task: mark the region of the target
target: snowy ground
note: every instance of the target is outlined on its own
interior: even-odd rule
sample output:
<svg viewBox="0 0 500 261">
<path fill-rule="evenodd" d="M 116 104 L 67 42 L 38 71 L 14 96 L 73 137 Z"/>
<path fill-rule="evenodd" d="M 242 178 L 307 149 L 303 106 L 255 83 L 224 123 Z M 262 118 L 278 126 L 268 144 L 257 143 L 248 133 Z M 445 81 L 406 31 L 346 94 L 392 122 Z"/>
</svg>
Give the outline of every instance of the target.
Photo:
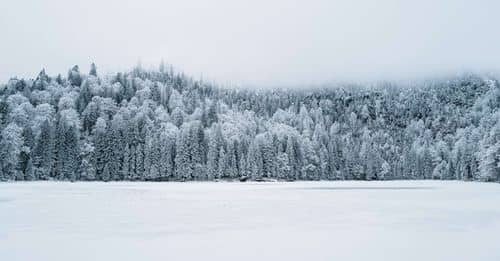
<svg viewBox="0 0 500 261">
<path fill-rule="evenodd" d="M 258 183 L 67 183 L 45 182 L 23 183 L 0 183 L 0 260 L 280 260 L 500 260 L 500 184 L 426 181 L 389 181 L 385 182 L 328 182 Z"/>
</svg>

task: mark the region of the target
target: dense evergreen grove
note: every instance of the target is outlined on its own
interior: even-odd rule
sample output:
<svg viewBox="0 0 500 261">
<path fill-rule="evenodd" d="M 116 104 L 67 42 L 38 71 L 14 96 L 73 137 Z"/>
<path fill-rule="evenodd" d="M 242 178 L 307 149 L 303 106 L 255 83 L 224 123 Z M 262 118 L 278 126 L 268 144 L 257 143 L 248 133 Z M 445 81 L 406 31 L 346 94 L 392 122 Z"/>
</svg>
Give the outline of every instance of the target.
<svg viewBox="0 0 500 261">
<path fill-rule="evenodd" d="M 161 181 L 234 179 L 244 176 L 254 179 L 271 178 L 286 180 L 311 180 L 438 179 L 498 181 L 500 177 L 500 87 L 496 79 L 467 75 L 445 80 L 422 81 L 413 85 L 377 84 L 368 86 L 348 85 L 310 90 L 267 90 L 225 89 L 184 76 L 162 65 L 158 71 L 150 71 L 137 67 L 130 72 L 107 76 L 100 76 L 93 64 L 88 74 L 81 73 L 78 66 L 74 66 L 66 76 L 49 77 L 43 69 L 35 79 L 13 79 L 0 86 L 0 180 L 150 180 Z"/>
</svg>

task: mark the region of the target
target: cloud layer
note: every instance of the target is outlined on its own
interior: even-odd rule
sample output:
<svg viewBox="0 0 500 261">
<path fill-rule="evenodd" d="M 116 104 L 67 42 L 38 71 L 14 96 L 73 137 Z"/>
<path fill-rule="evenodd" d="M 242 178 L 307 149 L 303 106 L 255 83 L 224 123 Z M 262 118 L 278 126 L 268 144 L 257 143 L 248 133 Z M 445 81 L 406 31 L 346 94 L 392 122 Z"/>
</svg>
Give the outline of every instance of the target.
<svg viewBox="0 0 500 261">
<path fill-rule="evenodd" d="M 500 8 L 499 1 L 464 1 L 458 0 L 426 1 L 372 1 L 366 0 L 314 1 L 266 1 L 262 0 L 246 1 L 223 0 L 205 1 L 188 0 L 180 1 L 105 1 L 91 0 L 72 3 L 61 0 L 21 0 L 0 2 L 0 35 L 0 80 L 4 83 L 10 76 L 33 77 L 43 67 L 51 74 L 65 72 L 75 63 L 85 68 L 94 60 L 102 73 L 130 68 L 139 60 L 145 65 L 157 65 L 162 59 L 193 75 L 220 82 L 247 85 L 295 85 L 343 80 L 397 79 L 430 76 L 467 70 L 478 71 L 500 71 L 500 36 L 497 32 L 500 18 L 495 12 Z"/>
</svg>

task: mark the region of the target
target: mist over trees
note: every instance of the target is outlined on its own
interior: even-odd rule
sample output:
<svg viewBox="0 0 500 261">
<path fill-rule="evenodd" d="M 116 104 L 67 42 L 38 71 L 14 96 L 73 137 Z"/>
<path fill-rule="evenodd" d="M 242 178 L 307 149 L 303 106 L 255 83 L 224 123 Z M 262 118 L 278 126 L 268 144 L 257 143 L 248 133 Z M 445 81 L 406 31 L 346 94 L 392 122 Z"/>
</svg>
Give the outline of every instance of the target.
<svg viewBox="0 0 500 261">
<path fill-rule="evenodd" d="M 66 75 L 49 76 L 43 69 L 35 79 L 12 79 L 0 87 L 0 180 L 141 180 L 162 181 L 236 179 L 245 176 L 251 179 L 270 178 L 285 180 L 379 180 L 402 179 L 444 179 L 500 181 L 500 85 L 496 79 L 474 75 L 467 75 L 445 80 L 424 81 L 412 86 L 400 86 L 396 84 L 348 85 L 310 90 L 267 90 L 227 89 L 193 79 L 163 65 L 156 72 L 136 67 L 132 71 L 102 76 L 93 63 L 88 74 L 82 73 L 78 65 L 71 68 Z"/>
</svg>

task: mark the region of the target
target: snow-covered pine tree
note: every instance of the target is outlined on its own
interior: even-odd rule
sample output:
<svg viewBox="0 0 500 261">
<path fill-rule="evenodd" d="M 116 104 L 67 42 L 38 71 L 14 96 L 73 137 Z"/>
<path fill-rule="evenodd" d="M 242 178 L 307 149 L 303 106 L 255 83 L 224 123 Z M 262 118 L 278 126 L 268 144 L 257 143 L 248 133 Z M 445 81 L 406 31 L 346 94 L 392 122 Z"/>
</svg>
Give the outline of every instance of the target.
<svg viewBox="0 0 500 261">
<path fill-rule="evenodd" d="M 3 129 L 1 133 L 0 148 L 0 160 L 1 174 L 0 179 L 5 180 L 12 180 L 20 177 L 21 175 L 17 169 L 20 154 L 24 146 L 24 142 L 22 138 L 22 129 L 14 123 L 11 123 Z"/>
</svg>

